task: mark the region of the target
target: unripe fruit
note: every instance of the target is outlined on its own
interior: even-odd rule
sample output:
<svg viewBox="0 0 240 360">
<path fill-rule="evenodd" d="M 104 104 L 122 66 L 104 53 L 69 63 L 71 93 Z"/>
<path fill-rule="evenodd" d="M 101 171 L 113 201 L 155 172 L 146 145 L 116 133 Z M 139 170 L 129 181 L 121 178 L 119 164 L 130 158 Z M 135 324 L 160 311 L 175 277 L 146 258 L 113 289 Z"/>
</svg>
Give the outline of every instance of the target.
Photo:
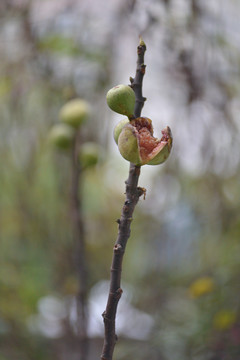
<svg viewBox="0 0 240 360">
<path fill-rule="evenodd" d="M 55 124 L 50 130 L 48 138 L 50 143 L 62 149 L 68 149 L 71 145 L 73 141 L 74 134 L 74 130 L 69 126 L 65 124 Z"/>
<path fill-rule="evenodd" d="M 132 125 L 128 124 L 126 125 L 125 125 L 122 131 L 119 136 L 118 140 L 118 144 L 119 150 L 122 156 L 127 160 L 136 165 L 142 165 L 140 156 L 137 136 L 135 128 Z"/>
<path fill-rule="evenodd" d="M 79 127 L 86 120 L 89 115 L 89 107 L 88 103 L 84 100 L 80 99 L 74 99 L 69 101 L 64 105 L 60 111 L 59 116 L 60 120 L 66 124 L 67 124 L 75 128 Z"/>
<path fill-rule="evenodd" d="M 172 135 L 169 126 L 162 130 L 162 138 L 160 139 L 153 137 L 153 132 L 152 121 L 147 118 L 141 117 L 135 119 L 131 121 L 123 127 L 118 139 L 118 144 L 119 150 L 122 156 L 127 160 L 137 165 L 157 165 L 163 163 L 168 157 L 170 153 L 172 146 Z"/>
<path fill-rule="evenodd" d="M 121 132 L 124 126 L 128 123 L 129 123 L 129 119 L 127 118 L 125 118 L 121 120 L 115 127 L 113 133 L 114 139 L 116 143 L 117 145 L 118 143 L 118 139 Z"/>
<path fill-rule="evenodd" d="M 81 147 L 79 154 L 79 160 L 83 168 L 88 168 L 96 165 L 98 162 L 101 156 L 101 151 L 99 147 L 96 143 L 92 142 L 85 142 Z"/>
<path fill-rule="evenodd" d="M 135 101 L 135 94 L 133 90 L 130 86 L 124 85 L 121 84 L 116 86 L 109 90 L 106 97 L 108 106 L 114 111 L 120 114 L 128 116 L 130 118 L 132 118 L 134 113 Z"/>
</svg>

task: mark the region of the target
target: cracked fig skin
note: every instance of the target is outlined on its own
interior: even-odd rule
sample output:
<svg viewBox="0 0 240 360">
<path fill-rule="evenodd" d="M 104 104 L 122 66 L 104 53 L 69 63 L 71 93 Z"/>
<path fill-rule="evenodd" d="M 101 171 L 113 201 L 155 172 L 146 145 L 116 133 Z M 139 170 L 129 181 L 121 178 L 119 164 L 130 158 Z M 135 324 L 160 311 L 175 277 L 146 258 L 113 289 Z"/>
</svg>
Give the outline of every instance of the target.
<svg viewBox="0 0 240 360">
<path fill-rule="evenodd" d="M 153 138 L 153 132 L 152 121 L 145 117 L 139 117 L 139 118 L 132 120 L 124 126 L 119 136 L 118 140 L 118 144 L 119 150 L 122 156 L 127 160 L 139 166 L 147 164 L 150 165 L 157 165 L 165 162 L 169 155 L 172 147 L 172 140 L 173 142 L 171 131 L 168 126 L 162 130 L 162 135 L 161 139 Z"/>
<path fill-rule="evenodd" d="M 109 106 L 111 110 L 120 114 L 125 115 L 129 118 L 133 117 L 134 110 L 135 104 L 135 94 L 132 88 L 131 87 L 126 85 L 121 84 L 114 87 L 108 91 L 106 97 L 108 106 Z"/>
</svg>

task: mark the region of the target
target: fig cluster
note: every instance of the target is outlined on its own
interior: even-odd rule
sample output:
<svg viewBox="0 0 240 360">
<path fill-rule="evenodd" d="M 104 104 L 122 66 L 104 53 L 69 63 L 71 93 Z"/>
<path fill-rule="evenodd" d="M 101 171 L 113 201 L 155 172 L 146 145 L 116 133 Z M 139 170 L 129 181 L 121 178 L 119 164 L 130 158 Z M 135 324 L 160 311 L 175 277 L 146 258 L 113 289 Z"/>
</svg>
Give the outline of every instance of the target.
<svg viewBox="0 0 240 360">
<path fill-rule="evenodd" d="M 151 119 L 144 117 L 134 118 L 134 111 L 136 99 L 134 91 L 130 86 L 124 85 L 118 85 L 109 90 L 106 97 L 108 106 L 114 111 L 127 117 L 123 119 L 115 126 L 113 135 L 116 143 L 123 158 L 136 165 L 141 166 L 146 164 L 149 165 L 156 165 L 161 164 L 166 161 L 171 151 L 173 138 L 170 127 L 165 127 L 162 131 L 162 135 L 160 139 L 153 137 L 153 128 Z"/>
<path fill-rule="evenodd" d="M 73 99 L 65 103 L 66 104 L 59 110 L 59 122 L 50 128 L 48 139 L 50 144 L 60 149 L 65 151 L 70 150 L 73 146 L 77 133 L 80 128 L 88 119 L 90 115 L 90 107 L 87 101 L 80 99 Z M 92 142 L 84 142 L 80 147 L 78 155 L 79 162 L 81 163 L 82 168 L 88 168 L 93 166 L 97 164 L 99 160 L 101 152 L 100 148 L 96 143 Z"/>
</svg>

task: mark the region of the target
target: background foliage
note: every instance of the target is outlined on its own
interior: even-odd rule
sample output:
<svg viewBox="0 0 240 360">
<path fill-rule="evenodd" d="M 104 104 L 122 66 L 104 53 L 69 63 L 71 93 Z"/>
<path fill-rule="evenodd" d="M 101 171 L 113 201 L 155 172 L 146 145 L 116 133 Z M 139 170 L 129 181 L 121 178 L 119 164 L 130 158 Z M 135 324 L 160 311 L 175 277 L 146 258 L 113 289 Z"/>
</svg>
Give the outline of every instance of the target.
<svg viewBox="0 0 240 360">
<path fill-rule="evenodd" d="M 82 97 L 91 103 L 91 117 L 84 129 L 84 140 L 98 142 L 103 148 L 104 162 L 84 173 L 83 198 L 87 235 L 87 247 L 90 278 L 89 290 L 91 351 L 89 360 L 100 356 L 103 330 L 101 314 L 105 306 L 105 296 L 113 245 L 118 230 L 115 221 L 119 216 L 123 200 L 124 181 L 127 177 L 128 165 L 119 155 L 112 138 L 112 130 L 119 118 L 107 109 L 105 95 L 108 89 L 118 83 L 128 83 L 128 77 L 134 76 L 138 35 L 142 35 L 147 45 L 146 61 L 147 67 L 143 91 L 148 99 L 142 113 L 153 120 L 156 136 L 165 125 L 171 126 L 174 137 L 174 147 L 168 162 L 160 167 L 143 166 L 140 182 L 147 190 L 147 198 L 138 204 L 124 262 L 123 287 L 124 293 L 117 322 L 120 339 L 116 348 L 116 357 L 120 360 L 132 358 L 174 360 L 203 360 L 240 359 L 240 311 L 239 307 L 240 237 L 239 137 L 240 83 L 239 3 L 235 1 L 133 0 L 124 1 L 2 0 L 0 6 L 0 237 L 0 360 L 47 360 L 52 358 L 73 360 L 78 358 L 74 345 L 74 298 L 77 282 L 73 266 L 73 246 L 69 214 L 69 154 L 54 151 L 46 140 L 51 126 L 58 121 L 59 108 L 72 96 Z"/>
</svg>

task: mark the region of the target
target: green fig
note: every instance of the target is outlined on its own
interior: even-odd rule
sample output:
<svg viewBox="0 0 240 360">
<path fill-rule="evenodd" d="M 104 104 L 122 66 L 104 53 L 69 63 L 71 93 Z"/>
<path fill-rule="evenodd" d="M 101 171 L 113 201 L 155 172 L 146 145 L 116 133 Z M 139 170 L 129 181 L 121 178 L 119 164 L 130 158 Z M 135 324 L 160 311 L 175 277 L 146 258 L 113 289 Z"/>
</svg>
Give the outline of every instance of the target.
<svg viewBox="0 0 240 360">
<path fill-rule="evenodd" d="M 108 106 L 114 111 L 120 114 L 125 115 L 129 118 L 133 118 L 135 103 L 135 94 L 133 90 L 130 86 L 124 85 L 121 84 L 116 86 L 109 90 L 106 97 Z"/>
<path fill-rule="evenodd" d="M 149 119 L 144 117 L 140 117 L 131 121 L 123 127 L 118 139 L 118 144 L 119 150 L 122 156 L 127 160 L 139 166 L 147 164 L 150 165 L 157 165 L 163 163 L 168 157 L 170 153 L 172 146 L 172 135 L 169 126 L 162 130 L 162 138 L 160 139 L 153 137 L 153 132 L 152 121 Z"/>
<path fill-rule="evenodd" d="M 79 160 L 83 168 L 87 168 L 95 166 L 99 161 L 101 156 L 101 150 L 98 144 L 97 144 L 93 142 L 85 142 L 81 147 L 79 154 Z"/>
<path fill-rule="evenodd" d="M 129 123 L 129 119 L 127 118 L 125 118 L 121 120 L 115 127 L 113 132 L 113 136 L 116 143 L 117 145 L 118 143 L 118 138 L 124 126 L 128 123 Z"/>
<path fill-rule="evenodd" d="M 50 143 L 62 149 L 69 149 L 73 141 L 74 135 L 74 130 L 69 126 L 65 124 L 55 124 L 50 130 L 48 138 L 49 142 Z"/>
<path fill-rule="evenodd" d="M 135 128 L 130 124 L 126 124 L 128 125 L 125 125 L 120 134 L 118 140 L 118 147 L 121 154 L 125 159 L 136 165 L 142 165 L 140 156 L 139 152 L 139 148 L 137 132 Z"/>
<path fill-rule="evenodd" d="M 59 115 L 60 120 L 64 123 L 65 123 L 75 128 L 77 128 L 84 122 L 85 122 L 89 115 L 89 107 L 88 103 L 84 100 L 80 99 L 75 99 L 68 101 L 61 109 Z"/>
</svg>

